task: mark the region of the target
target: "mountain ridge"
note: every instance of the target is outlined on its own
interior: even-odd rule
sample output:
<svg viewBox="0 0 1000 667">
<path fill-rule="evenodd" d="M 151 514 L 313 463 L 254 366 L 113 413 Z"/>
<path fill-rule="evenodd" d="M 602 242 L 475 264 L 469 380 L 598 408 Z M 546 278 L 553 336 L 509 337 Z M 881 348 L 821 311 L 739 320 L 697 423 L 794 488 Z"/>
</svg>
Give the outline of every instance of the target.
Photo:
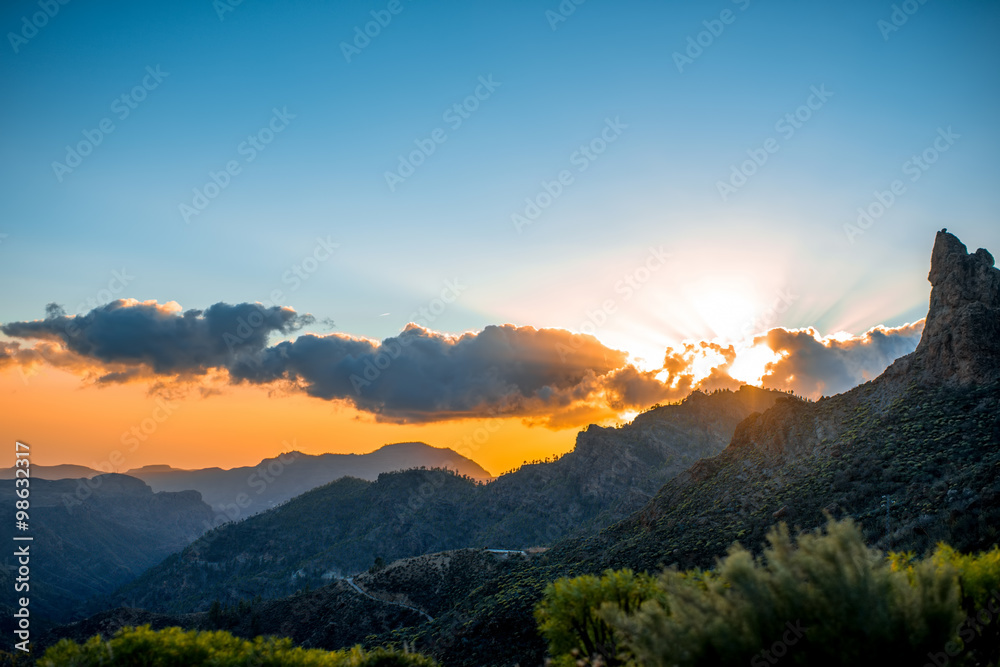
<svg viewBox="0 0 1000 667">
<path fill-rule="evenodd" d="M 1000 540 L 1000 388 L 996 365 L 1000 311 L 996 310 L 998 272 L 986 250 L 969 255 L 957 239 L 943 230 L 937 235 L 932 258 L 929 324 L 916 351 L 892 364 L 880 377 L 842 394 L 812 402 L 791 398 L 780 398 L 771 409 L 748 416 L 735 430 L 730 444 L 718 455 L 700 460 L 666 483 L 640 511 L 594 535 L 564 539 L 544 554 L 500 576 L 486 577 L 477 592 L 453 603 L 453 610 L 429 623 L 381 636 L 374 641 L 417 641 L 449 665 L 540 664 L 546 648 L 534 628 L 532 611 L 547 583 L 559 577 L 598 573 L 609 567 L 656 571 L 663 567 L 709 567 L 736 541 L 758 554 L 768 529 L 782 520 L 804 531 L 821 527 L 829 517 L 854 519 L 872 547 L 926 553 L 940 540 L 966 552 L 986 549 Z"/>
<path fill-rule="evenodd" d="M 847 392 L 812 402 L 784 395 L 766 409 L 751 412 L 735 424 L 730 438 L 715 455 L 698 459 L 667 481 L 633 513 L 589 534 L 567 534 L 548 551 L 531 559 L 509 558 L 502 568 L 483 567 L 465 588 L 444 593 L 432 623 L 418 616 L 366 640 L 365 644 L 415 645 L 449 665 L 541 664 L 546 650 L 531 614 L 546 585 L 556 578 L 625 567 L 654 572 L 663 567 L 708 567 L 736 541 L 759 554 L 767 530 L 781 520 L 806 531 L 823 525 L 828 517 L 853 519 L 870 545 L 878 548 L 925 553 L 942 540 L 963 551 L 983 550 L 1000 540 L 1000 374 L 998 370 L 1000 274 L 987 250 L 969 254 L 959 239 L 943 230 L 936 235 L 929 276 L 932 286 L 927 323 L 916 351 L 896 361 L 880 376 Z M 413 560 L 405 582 L 382 580 L 381 595 L 400 595 L 420 604 L 413 582 L 436 582 L 433 559 Z M 300 613 L 312 607 L 293 597 L 272 602 Z M 637 452 L 658 451 L 647 435 L 637 439 Z M 524 473 L 544 479 L 547 469 L 528 465 Z M 597 428 L 580 433 L 585 442 L 606 432 Z M 627 473 L 606 478 L 628 489 Z M 338 594 L 332 582 L 328 595 Z"/>
<path fill-rule="evenodd" d="M 747 386 L 736 392 L 725 390 L 708 395 L 697 392 L 679 404 L 657 407 L 623 428 L 591 427 L 578 434 L 576 448 L 554 462 L 529 464 L 485 484 L 438 470 L 417 470 L 382 474 L 374 483 L 348 477 L 303 494 L 274 509 L 241 522 L 221 526 L 122 589 L 112 602 L 173 612 L 205 610 L 214 597 L 231 605 L 259 594 L 272 598 L 365 570 L 378 559 L 391 560 L 464 547 L 518 549 L 549 544 L 565 536 L 600 529 L 640 509 L 664 482 L 698 459 L 722 450 L 731 438 L 733 428 L 749 414 L 769 406 L 785 394 Z"/>
</svg>

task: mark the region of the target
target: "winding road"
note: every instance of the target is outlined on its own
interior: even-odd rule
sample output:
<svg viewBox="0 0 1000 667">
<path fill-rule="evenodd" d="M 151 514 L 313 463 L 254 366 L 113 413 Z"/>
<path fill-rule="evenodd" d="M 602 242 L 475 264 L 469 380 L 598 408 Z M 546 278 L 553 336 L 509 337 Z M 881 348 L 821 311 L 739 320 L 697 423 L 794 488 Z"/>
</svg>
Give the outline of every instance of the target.
<svg viewBox="0 0 1000 667">
<path fill-rule="evenodd" d="M 389 604 L 405 608 L 423 615 L 428 621 L 432 621 L 435 619 L 422 610 L 402 603 L 386 601 L 372 596 L 361 588 L 354 582 L 353 577 L 347 577 L 345 580 L 352 588 L 360 594 L 371 599 L 385 604 Z"/>
</svg>

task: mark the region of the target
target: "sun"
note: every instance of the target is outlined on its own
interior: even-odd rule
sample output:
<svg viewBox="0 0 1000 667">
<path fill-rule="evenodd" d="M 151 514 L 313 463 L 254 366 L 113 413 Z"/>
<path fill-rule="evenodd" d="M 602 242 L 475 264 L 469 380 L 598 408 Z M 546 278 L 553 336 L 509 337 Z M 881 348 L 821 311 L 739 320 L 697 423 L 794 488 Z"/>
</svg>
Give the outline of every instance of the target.
<svg viewBox="0 0 1000 667">
<path fill-rule="evenodd" d="M 776 353 L 764 343 L 760 343 L 738 351 L 735 360 L 728 370 L 728 374 L 735 379 L 745 383 L 757 386 L 762 386 L 763 378 L 770 373 L 766 366 L 781 360 L 788 353 Z"/>
<path fill-rule="evenodd" d="M 744 289 L 733 285 L 722 286 L 714 285 L 705 285 L 692 290 L 691 301 L 695 311 L 717 340 L 732 343 L 741 343 L 757 332 L 753 331 L 756 314 L 758 310 L 756 302 Z"/>
</svg>

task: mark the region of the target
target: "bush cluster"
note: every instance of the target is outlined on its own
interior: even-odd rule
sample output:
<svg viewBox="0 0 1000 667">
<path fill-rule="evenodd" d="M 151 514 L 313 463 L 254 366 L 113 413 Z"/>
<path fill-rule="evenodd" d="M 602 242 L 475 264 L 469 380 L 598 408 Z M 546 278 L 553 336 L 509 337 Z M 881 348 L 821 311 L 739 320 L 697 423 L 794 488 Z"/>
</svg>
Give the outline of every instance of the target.
<svg viewBox="0 0 1000 667">
<path fill-rule="evenodd" d="M 666 571 L 655 578 L 623 571 L 559 580 L 548 586 L 535 614 L 555 665 L 583 664 L 699 667 L 786 665 L 828 666 L 905 664 L 996 665 L 999 655 L 997 630 L 1000 618 L 1000 549 L 977 555 L 963 555 L 944 545 L 922 560 L 911 554 L 883 554 L 866 546 L 862 534 L 851 521 L 829 522 L 824 531 L 806 533 L 793 540 L 783 524 L 769 532 L 767 549 L 757 558 L 736 544 L 712 571 Z"/>
<path fill-rule="evenodd" d="M 67 638 L 47 650 L 38 663 L 46 667 L 341 667 L 436 667 L 437 663 L 425 656 L 381 649 L 365 651 L 358 647 L 336 652 L 294 647 L 291 640 L 259 637 L 253 640 L 240 639 L 224 631 L 186 631 L 176 627 L 155 631 L 148 626 L 123 628 L 110 641 L 96 635 L 81 645 Z"/>
</svg>

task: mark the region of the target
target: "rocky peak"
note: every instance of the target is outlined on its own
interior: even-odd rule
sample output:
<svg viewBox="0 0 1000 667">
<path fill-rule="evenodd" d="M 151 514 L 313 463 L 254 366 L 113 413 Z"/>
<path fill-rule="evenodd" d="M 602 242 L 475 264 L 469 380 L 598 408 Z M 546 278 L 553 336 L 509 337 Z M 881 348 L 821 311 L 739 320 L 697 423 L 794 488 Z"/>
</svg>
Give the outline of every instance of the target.
<svg viewBox="0 0 1000 667">
<path fill-rule="evenodd" d="M 1000 270 L 994 267 L 994 257 L 984 248 L 970 254 L 960 239 L 942 229 L 936 236 L 928 279 L 932 285 L 928 315 L 919 345 L 908 361 L 923 382 L 940 382 L 962 384 L 985 384 L 1000 379 Z"/>
</svg>

